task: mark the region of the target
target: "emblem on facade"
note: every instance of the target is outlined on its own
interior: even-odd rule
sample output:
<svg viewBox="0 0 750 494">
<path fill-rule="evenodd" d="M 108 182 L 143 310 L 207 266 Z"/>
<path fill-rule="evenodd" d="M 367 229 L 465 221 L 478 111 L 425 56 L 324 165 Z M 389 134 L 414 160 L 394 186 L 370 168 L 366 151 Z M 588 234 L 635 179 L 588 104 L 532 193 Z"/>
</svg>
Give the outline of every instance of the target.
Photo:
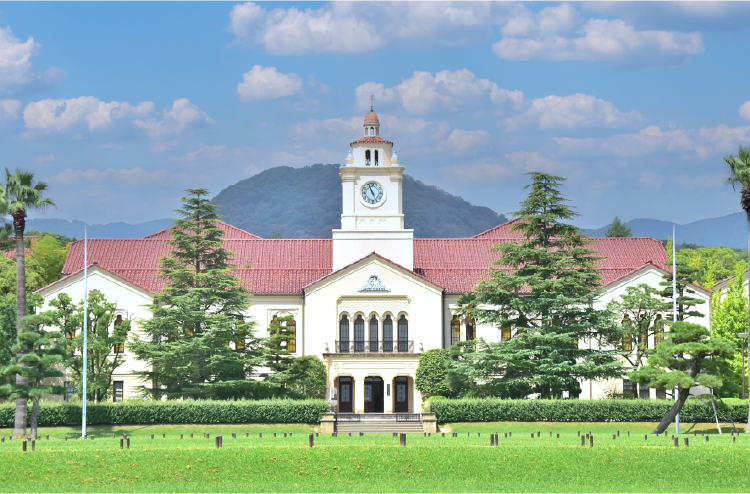
<svg viewBox="0 0 750 494">
<path fill-rule="evenodd" d="M 366 284 L 359 289 L 360 292 L 367 291 L 382 291 L 389 292 L 391 289 L 383 285 L 378 275 L 373 273 L 370 276 Z"/>
</svg>

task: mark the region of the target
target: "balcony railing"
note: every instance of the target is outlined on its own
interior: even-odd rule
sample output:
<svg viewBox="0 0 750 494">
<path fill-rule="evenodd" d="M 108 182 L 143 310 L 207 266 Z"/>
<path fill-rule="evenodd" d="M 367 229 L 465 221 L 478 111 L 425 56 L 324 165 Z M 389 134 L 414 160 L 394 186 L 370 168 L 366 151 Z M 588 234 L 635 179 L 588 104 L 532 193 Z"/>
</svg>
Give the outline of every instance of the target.
<svg viewBox="0 0 750 494">
<path fill-rule="evenodd" d="M 413 340 L 388 340 L 384 341 L 368 340 L 357 340 L 355 341 L 335 341 L 335 349 L 336 353 L 414 353 L 414 344 Z"/>
</svg>

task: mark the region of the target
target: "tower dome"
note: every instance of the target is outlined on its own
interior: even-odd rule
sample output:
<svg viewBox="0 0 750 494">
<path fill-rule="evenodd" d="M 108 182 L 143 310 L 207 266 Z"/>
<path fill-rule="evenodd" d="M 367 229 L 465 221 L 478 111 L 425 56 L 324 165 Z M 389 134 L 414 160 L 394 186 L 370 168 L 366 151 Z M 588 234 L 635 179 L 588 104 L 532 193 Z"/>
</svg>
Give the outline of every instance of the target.
<svg viewBox="0 0 750 494">
<path fill-rule="evenodd" d="M 373 110 L 373 106 L 371 104 L 371 109 L 369 113 L 365 116 L 364 121 L 364 136 L 379 136 L 379 129 L 380 125 L 379 120 L 376 114 Z"/>
<path fill-rule="evenodd" d="M 364 124 L 379 124 L 379 120 L 375 112 L 371 110 L 367 115 L 366 115 L 364 120 Z"/>
</svg>

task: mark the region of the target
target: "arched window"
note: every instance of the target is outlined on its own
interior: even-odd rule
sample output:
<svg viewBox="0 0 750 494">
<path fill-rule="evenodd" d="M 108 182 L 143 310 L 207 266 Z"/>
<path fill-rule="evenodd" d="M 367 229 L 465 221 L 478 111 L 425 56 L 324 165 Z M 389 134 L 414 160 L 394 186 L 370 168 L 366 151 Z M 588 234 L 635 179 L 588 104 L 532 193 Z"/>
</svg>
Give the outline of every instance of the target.
<svg viewBox="0 0 750 494">
<path fill-rule="evenodd" d="M 349 352 L 349 322 L 347 316 L 343 315 L 340 321 L 339 336 L 339 344 L 340 352 Z"/>
<path fill-rule="evenodd" d="M 460 341 L 460 320 L 458 315 L 453 315 L 451 322 L 451 345 L 453 345 Z"/>
<path fill-rule="evenodd" d="M 378 150 L 375 150 L 374 153 L 374 166 L 379 166 L 379 155 Z"/>
<path fill-rule="evenodd" d="M 390 315 L 387 315 L 383 322 L 383 352 L 393 352 L 393 322 Z"/>
<path fill-rule="evenodd" d="M 124 342 L 120 343 L 115 343 L 113 346 L 114 352 L 118 354 L 123 353 L 124 353 Z M 123 319 L 122 315 L 117 315 L 113 325 L 115 329 L 120 325 L 123 323 Z"/>
<path fill-rule="evenodd" d="M 407 352 L 409 344 L 408 343 L 408 322 L 405 316 L 403 314 L 398 321 L 398 352 Z"/>
<path fill-rule="evenodd" d="M 365 164 L 366 166 L 370 166 L 371 162 L 371 153 L 369 149 L 365 151 Z"/>
<path fill-rule="evenodd" d="M 376 128 L 372 127 L 370 129 L 370 135 L 373 136 L 375 135 L 375 129 Z"/>
<path fill-rule="evenodd" d="M 476 338 L 475 331 L 475 324 L 473 319 L 471 316 L 467 316 L 465 324 L 466 326 L 466 340 L 469 341 L 473 340 Z"/>
<path fill-rule="evenodd" d="M 629 334 L 624 334 L 623 337 L 623 341 L 622 346 L 623 344 L 623 350 L 629 352 L 633 350 L 632 340 Z"/>
<path fill-rule="evenodd" d="M 364 330 L 365 325 L 363 317 L 360 315 L 355 319 L 354 326 L 354 352 L 363 352 L 365 345 L 365 328 Z"/>
<path fill-rule="evenodd" d="M 506 325 L 501 328 L 501 340 L 503 341 L 511 339 L 511 329 L 510 325 Z"/>
<path fill-rule="evenodd" d="M 373 315 L 370 320 L 369 337 L 370 344 L 369 349 L 370 352 L 378 352 L 378 321 L 375 315 Z"/>
<path fill-rule="evenodd" d="M 286 320 L 287 334 L 289 338 L 288 343 L 288 351 L 291 353 L 296 353 L 296 321 L 293 319 L 291 319 L 287 321 Z"/>
</svg>

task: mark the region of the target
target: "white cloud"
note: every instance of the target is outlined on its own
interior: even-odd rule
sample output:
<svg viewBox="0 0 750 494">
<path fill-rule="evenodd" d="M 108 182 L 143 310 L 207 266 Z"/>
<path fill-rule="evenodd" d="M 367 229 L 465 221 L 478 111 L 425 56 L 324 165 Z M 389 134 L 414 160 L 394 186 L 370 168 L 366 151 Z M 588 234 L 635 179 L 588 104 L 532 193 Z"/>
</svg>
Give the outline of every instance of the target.
<svg viewBox="0 0 750 494">
<path fill-rule="evenodd" d="M 277 71 L 276 67 L 263 67 L 259 65 L 255 65 L 251 70 L 243 74 L 243 81 L 237 85 L 237 90 L 240 100 L 247 102 L 261 100 L 267 100 L 293 96 L 301 91 L 303 82 L 301 78 L 295 73 L 284 74 Z"/>
<path fill-rule="evenodd" d="M 363 112 L 370 108 L 370 96 L 374 95 L 375 102 L 378 107 L 395 105 L 407 113 L 423 115 L 439 111 L 460 112 L 477 112 L 489 110 L 501 111 L 510 109 L 517 110 L 523 109 L 526 103 L 525 97 L 521 91 L 511 91 L 497 87 L 496 83 L 484 78 L 478 78 L 468 69 L 453 71 L 444 70 L 433 75 L 429 72 L 415 72 L 410 78 L 395 86 L 388 88 L 383 83 L 366 82 L 355 89 L 356 107 Z"/>
<path fill-rule="evenodd" d="M 126 102 L 120 103 L 119 106 L 113 109 L 113 118 L 128 118 L 145 117 L 154 111 L 155 106 L 153 102 L 148 101 L 146 102 L 141 102 L 134 106 Z"/>
<path fill-rule="evenodd" d="M 485 41 L 491 36 L 493 25 L 497 24 L 506 10 L 514 10 L 516 6 L 490 2 L 331 2 L 317 9 L 277 8 L 270 11 L 251 2 L 234 6 L 230 15 L 230 29 L 236 36 L 238 44 L 262 44 L 267 52 L 277 55 L 298 55 L 324 53 L 366 53 L 387 46 L 452 46 Z"/>
<path fill-rule="evenodd" d="M 172 160 L 170 161 L 184 163 L 197 162 L 206 160 L 211 162 L 222 158 L 227 150 L 226 145 L 206 145 L 201 143 L 197 150 L 187 153 L 181 157 Z"/>
<path fill-rule="evenodd" d="M 733 128 L 724 125 L 711 128 L 689 129 L 675 128 L 663 129 L 657 126 L 649 126 L 635 133 L 614 135 L 606 137 L 574 138 L 553 138 L 560 146 L 561 152 L 571 154 L 622 157 L 666 156 L 681 155 L 701 158 L 736 151 L 737 145 L 750 143 L 750 126 Z"/>
<path fill-rule="evenodd" d="M 98 169 L 88 169 L 88 170 L 68 168 L 59 174 L 49 178 L 49 182 L 65 185 L 71 185 L 83 182 L 92 183 L 115 183 L 119 185 L 125 184 L 130 186 L 151 185 L 155 182 L 165 182 L 169 174 L 166 170 L 162 169 L 149 171 L 138 167 L 130 169 L 116 169 L 110 168 L 102 170 Z"/>
<path fill-rule="evenodd" d="M 625 113 L 621 112 L 611 103 L 586 94 L 576 94 L 568 96 L 558 96 L 552 95 L 535 99 L 531 102 L 531 106 L 525 113 L 506 119 L 503 123 L 508 130 L 514 130 L 520 126 L 530 125 L 537 126 L 541 129 L 558 128 L 569 128 L 606 127 L 612 128 L 636 126 L 642 123 L 644 119 L 641 114 L 636 111 Z"/>
<path fill-rule="evenodd" d="M 164 110 L 159 118 L 139 119 L 135 120 L 135 125 L 145 131 L 150 138 L 155 139 L 162 139 L 166 137 L 178 134 L 184 131 L 216 123 L 210 117 L 197 106 L 185 98 L 181 98 L 174 101 L 171 108 Z"/>
<path fill-rule="evenodd" d="M 687 56 L 703 52 L 704 47 L 701 33 L 657 30 L 638 30 L 632 25 L 620 19 L 590 19 L 586 21 L 578 19 L 575 9 L 567 4 L 554 7 L 547 7 L 536 14 L 524 9 L 505 23 L 501 30 L 505 37 L 493 45 L 493 50 L 499 58 L 516 61 L 529 60 L 574 61 L 607 61 L 624 65 L 671 64 L 678 63 Z"/>
<path fill-rule="evenodd" d="M 58 82 L 65 77 L 65 72 L 55 66 L 42 73 L 33 72 L 33 68 L 30 58 L 38 53 L 39 45 L 31 36 L 25 42 L 15 37 L 10 27 L 0 28 L 0 92 L 7 92 L 35 81 L 50 84 Z"/>
<path fill-rule="evenodd" d="M 78 98 L 66 99 L 48 99 L 29 103 L 25 108 L 23 114 L 26 127 L 33 130 L 54 131 L 63 132 L 77 124 L 85 121 L 90 131 L 110 125 L 112 121 L 112 110 L 118 107 L 120 103 L 113 101 L 108 103 L 91 96 L 83 96 Z"/>
<path fill-rule="evenodd" d="M 739 111 L 739 115 L 744 118 L 748 120 L 750 120 L 750 100 L 744 103 L 744 104 L 740 106 Z M 0 104 L 2 103 L 1 101 Z"/>
<path fill-rule="evenodd" d="M 38 164 L 46 163 L 50 163 L 55 161 L 55 155 L 51 153 L 47 155 L 41 155 L 36 158 L 35 162 Z"/>
<path fill-rule="evenodd" d="M 151 153 L 157 154 L 169 151 L 175 148 L 179 145 L 179 138 L 174 140 L 164 141 L 159 141 L 154 143 L 151 149 Z"/>
<path fill-rule="evenodd" d="M 16 120 L 18 117 L 19 111 L 22 105 L 20 101 L 12 99 L 5 99 L 0 101 L 0 122 L 7 120 Z"/>
<path fill-rule="evenodd" d="M 469 131 L 461 129 L 454 129 L 443 143 L 439 147 L 440 149 L 453 151 L 454 155 L 458 155 L 464 152 L 468 149 L 486 145 L 489 140 L 489 135 L 486 131 L 482 130 Z M 470 150 L 476 152 L 475 148 Z"/>
<path fill-rule="evenodd" d="M 530 152 L 516 151 L 505 155 L 506 159 L 512 164 L 514 169 L 523 173 L 532 172 L 541 172 L 554 174 L 565 168 L 564 164 L 558 161 L 543 156 L 538 152 Z"/>
</svg>

